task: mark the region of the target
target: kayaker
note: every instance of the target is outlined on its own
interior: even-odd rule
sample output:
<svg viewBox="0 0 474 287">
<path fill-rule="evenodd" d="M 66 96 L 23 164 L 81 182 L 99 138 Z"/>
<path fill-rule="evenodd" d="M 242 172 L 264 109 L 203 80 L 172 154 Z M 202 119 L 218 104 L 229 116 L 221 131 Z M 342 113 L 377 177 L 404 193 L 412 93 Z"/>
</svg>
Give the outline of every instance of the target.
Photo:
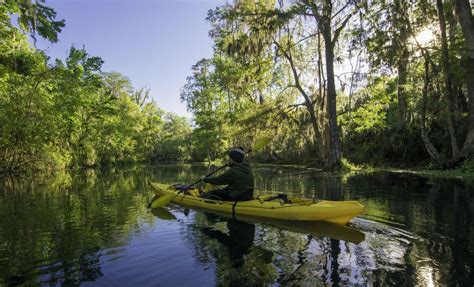
<svg viewBox="0 0 474 287">
<path fill-rule="evenodd" d="M 215 185 L 227 185 L 227 187 L 201 194 L 201 197 L 213 199 L 219 199 L 229 201 L 245 201 L 253 199 L 254 183 L 254 178 L 249 164 L 244 160 L 245 152 L 241 147 L 231 149 L 228 153 L 228 166 L 231 168 L 222 174 L 216 177 L 205 177 L 202 179 L 205 183 L 209 183 Z"/>
</svg>

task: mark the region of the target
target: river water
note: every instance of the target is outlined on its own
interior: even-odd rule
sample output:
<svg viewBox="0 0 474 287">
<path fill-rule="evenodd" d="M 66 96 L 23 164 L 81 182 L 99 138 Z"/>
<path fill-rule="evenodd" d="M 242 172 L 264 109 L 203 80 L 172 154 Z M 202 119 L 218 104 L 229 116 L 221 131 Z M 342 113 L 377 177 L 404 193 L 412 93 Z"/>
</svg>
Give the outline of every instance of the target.
<svg viewBox="0 0 474 287">
<path fill-rule="evenodd" d="M 154 195 L 146 182 L 188 183 L 209 172 L 206 167 L 194 165 L 137 166 L 101 170 L 86 170 L 65 173 L 53 176 L 0 177 L 0 286 L 32 285 L 73 286 L 249 286 L 260 285 L 309 286 L 367 286 L 376 285 L 430 286 L 447 285 L 472 286 L 474 281 L 474 183 L 453 180 L 431 179 L 400 173 L 381 172 L 350 174 L 322 173 L 287 167 L 253 166 L 259 194 L 278 192 L 318 199 L 357 200 L 366 206 L 366 214 L 352 220 L 348 226 L 321 224 L 308 225 L 262 223 L 235 219 L 188 209 L 172 204 L 165 209 L 149 210 L 147 205 Z"/>
</svg>

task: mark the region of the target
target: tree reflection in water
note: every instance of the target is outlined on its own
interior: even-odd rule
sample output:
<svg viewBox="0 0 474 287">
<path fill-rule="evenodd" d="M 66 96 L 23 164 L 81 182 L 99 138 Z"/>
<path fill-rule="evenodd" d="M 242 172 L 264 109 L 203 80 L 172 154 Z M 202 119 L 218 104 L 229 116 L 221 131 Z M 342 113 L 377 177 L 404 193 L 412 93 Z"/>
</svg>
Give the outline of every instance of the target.
<svg viewBox="0 0 474 287">
<path fill-rule="evenodd" d="M 328 237 L 321 233 L 317 234 L 314 230 L 310 232 L 291 231 L 265 224 L 251 223 L 195 211 L 191 211 L 188 216 L 190 220 L 188 224 L 184 224 L 182 233 L 194 252 L 193 256 L 209 268 L 215 268 L 215 283 L 220 286 L 249 286 L 271 284 L 278 284 L 296 286 L 319 286 L 323 285 L 342 286 L 363 286 L 376 282 L 400 282 L 403 275 L 418 276 L 403 268 L 406 263 L 405 255 L 409 253 L 412 246 L 410 241 L 417 240 L 410 234 L 394 228 L 387 230 L 385 225 L 358 219 L 355 225 L 364 230 L 370 231 L 371 235 L 361 242 L 353 243 Z M 359 232 L 342 229 L 345 232 Z"/>
<path fill-rule="evenodd" d="M 358 199 L 367 209 L 364 218 L 357 218 L 350 222 L 358 231 L 351 231 L 349 227 L 335 230 L 325 225 L 311 223 L 310 227 L 293 223 L 252 221 L 243 223 L 190 210 L 187 216 L 183 209 L 175 205 L 150 212 L 147 206 L 153 195 L 146 183 L 150 181 L 182 182 L 208 172 L 201 167 L 163 166 L 151 167 L 134 167 L 92 171 L 76 171 L 49 177 L 0 177 L 0 286 L 19 285 L 110 285 L 114 279 L 118 286 L 156 286 L 156 282 L 166 282 L 169 286 L 194 284 L 211 285 L 267 285 L 276 284 L 297 286 L 339 285 L 344 286 L 391 285 L 426 286 L 435 285 L 471 286 L 474 281 L 474 186 L 472 182 L 428 179 L 393 173 L 356 174 L 352 175 L 298 174 L 285 177 L 275 168 L 264 170 L 255 169 L 257 190 L 272 192 L 277 191 L 299 196 L 343 200 Z"/>
</svg>

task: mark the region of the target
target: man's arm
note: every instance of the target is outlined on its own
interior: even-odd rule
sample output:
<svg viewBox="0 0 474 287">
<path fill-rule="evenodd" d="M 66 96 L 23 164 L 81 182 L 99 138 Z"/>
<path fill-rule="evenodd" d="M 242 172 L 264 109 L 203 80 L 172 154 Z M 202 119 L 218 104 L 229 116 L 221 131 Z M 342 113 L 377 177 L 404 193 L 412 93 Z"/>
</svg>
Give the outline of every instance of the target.
<svg viewBox="0 0 474 287">
<path fill-rule="evenodd" d="M 216 177 L 206 178 L 203 179 L 204 182 L 209 183 L 215 185 L 222 185 L 231 184 L 234 180 L 234 172 L 231 168 L 219 176 Z"/>
</svg>

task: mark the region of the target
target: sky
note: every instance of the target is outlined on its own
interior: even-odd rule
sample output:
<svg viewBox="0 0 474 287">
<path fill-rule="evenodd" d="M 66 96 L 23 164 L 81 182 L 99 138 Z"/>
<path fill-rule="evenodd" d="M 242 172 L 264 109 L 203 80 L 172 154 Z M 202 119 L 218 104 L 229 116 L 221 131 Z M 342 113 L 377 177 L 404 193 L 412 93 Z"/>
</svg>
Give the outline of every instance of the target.
<svg viewBox="0 0 474 287">
<path fill-rule="evenodd" d="M 66 59 L 69 48 L 73 45 L 78 48 L 84 47 L 90 56 L 99 56 L 104 60 L 103 71 L 118 71 L 130 79 L 134 87 L 150 87 L 150 94 L 159 107 L 182 116 L 191 117 L 184 104 L 180 100 L 180 89 L 184 86 L 187 76 L 191 75 L 191 66 L 201 59 L 212 57 L 212 41 L 208 35 L 210 27 L 206 20 L 207 11 L 225 3 L 225 0 L 47 0 L 46 5 L 53 8 L 57 13 L 57 18 L 66 20 L 66 25 L 60 35 L 58 43 L 52 43 L 42 40 L 37 41 L 37 48 L 44 50 L 52 58 Z"/>
</svg>

